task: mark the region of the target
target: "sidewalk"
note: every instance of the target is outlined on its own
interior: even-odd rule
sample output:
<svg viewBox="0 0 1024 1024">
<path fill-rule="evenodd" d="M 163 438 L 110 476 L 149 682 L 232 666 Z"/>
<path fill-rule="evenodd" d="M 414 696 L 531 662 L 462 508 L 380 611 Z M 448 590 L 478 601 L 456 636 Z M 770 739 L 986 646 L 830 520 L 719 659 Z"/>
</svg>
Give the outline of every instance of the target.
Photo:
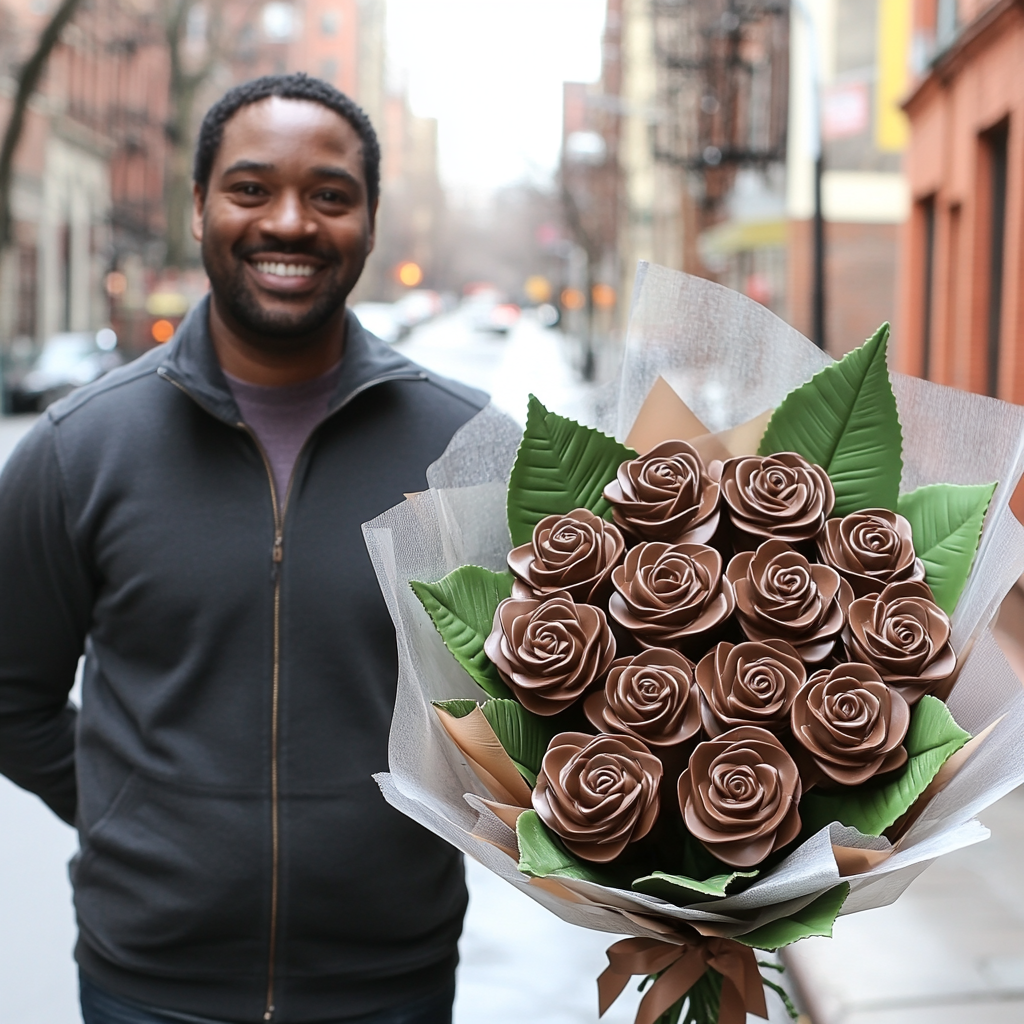
<svg viewBox="0 0 1024 1024">
<path fill-rule="evenodd" d="M 805 940 L 790 947 L 787 958 L 814 1024 L 1020 1024 L 1024 1019 L 1024 786 L 979 815 L 992 834 L 989 840 L 940 859 L 929 867 L 892 906 L 838 919 L 833 938 Z M 996 637 L 1019 677 L 1024 675 L 1024 595 L 1018 586 L 1007 596 L 997 624 Z"/>
</svg>

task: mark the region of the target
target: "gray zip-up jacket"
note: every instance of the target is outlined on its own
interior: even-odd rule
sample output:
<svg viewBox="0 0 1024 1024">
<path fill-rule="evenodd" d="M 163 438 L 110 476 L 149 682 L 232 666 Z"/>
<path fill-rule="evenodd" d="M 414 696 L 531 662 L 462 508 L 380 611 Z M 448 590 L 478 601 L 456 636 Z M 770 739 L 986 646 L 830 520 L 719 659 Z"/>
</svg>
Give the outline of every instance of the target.
<svg viewBox="0 0 1024 1024">
<path fill-rule="evenodd" d="M 425 484 L 425 470 L 486 398 L 423 370 L 365 331 L 350 312 L 340 383 L 327 416 L 303 448 L 287 495 L 275 497 L 266 459 L 244 424 L 212 349 L 203 301 L 170 342 L 52 406 L 12 454 L 0 480 L 0 770 L 79 829 L 80 849 L 71 866 L 80 936 L 76 954 L 80 967 L 104 988 L 142 1003 L 232 1021 L 311 1022 L 369 1013 L 436 991 L 451 977 L 467 897 L 458 853 L 386 804 L 370 775 L 385 768 L 397 673 L 396 640 L 359 527 Z M 84 650 L 83 707 L 77 714 L 67 697 Z"/>
</svg>

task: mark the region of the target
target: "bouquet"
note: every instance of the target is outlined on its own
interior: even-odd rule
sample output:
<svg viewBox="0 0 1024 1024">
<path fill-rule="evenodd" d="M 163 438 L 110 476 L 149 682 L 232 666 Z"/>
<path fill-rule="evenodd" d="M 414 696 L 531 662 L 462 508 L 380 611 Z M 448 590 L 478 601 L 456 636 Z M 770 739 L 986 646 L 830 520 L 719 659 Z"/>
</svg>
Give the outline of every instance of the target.
<svg viewBox="0 0 1024 1024">
<path fill-rule="evenodd" d="M 837 916 L 890 903 L 933 858 L 986 837 L 973 815 L 1024 780 L 1024 694 L 986 627 L 1024 566 L 1024 534 L 1006 505 L 1024 466 L 1024 416 L 1019 409 L 887 371 L 888 325 L 836 364 L 757 304 L 710 283 L 641 263 L 621 380 L 588 427 L 530 400 L 525 432 L 491 408 L 466 425 L 428 474 L 429 488 L 365 526 L 365 537 L 399 636 L 400 677 L 387 774 L 376 777 L 388 801 L 525 891 L 568 922 L 630 936 L 612 945 L 598 985 L 601 1014 L 635 974 L 646 979 L 636 1024 L 741 1024 L 748 1013 L 768 1017 L 765 987 L 788 999 L 760 955 L 812 935 L 830 935 Z"/>
</svg>

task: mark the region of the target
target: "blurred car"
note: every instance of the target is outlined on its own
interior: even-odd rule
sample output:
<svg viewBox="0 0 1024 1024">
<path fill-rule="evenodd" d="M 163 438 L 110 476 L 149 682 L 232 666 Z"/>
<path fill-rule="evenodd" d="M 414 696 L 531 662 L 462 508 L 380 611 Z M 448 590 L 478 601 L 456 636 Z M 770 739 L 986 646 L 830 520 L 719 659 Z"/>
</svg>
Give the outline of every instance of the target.
<svg viewBox="0 0 1024 1024">
<path fill-rule="evenodd" d="M 541 326 L 548 328 L 557 327 L 561 319 L 561 314 L 559 310 L 555 305 L 548 303 L 543 303 L 536 308 L 536 317 Z"/>
<path fill-rule="evenodd" d="M 38 412 L 78 387 L 91 382 L 123 363 L 123 359 L 116 350 L 117 336 L 110 328 L 104 328 L 96 332 L 66 332 L 53 335 L 45 342 L 41 351 L 24 375 L 10 382 L 9 389 L 10 408 L 12 412 Z"/>
<path fill-rule="evenodd" d="M 365 329 L 387 343 L 393 344 L 399 341 L 410 332 L 395 304 L 382 302 L 359 302 L 350 307 Z"/>
<path fill-rule="evenodd" d="M 468 298 L 463 306 L 470 328 L 476 331 L 503 335 L 508 333 L 518 322 L 520 317 L 520 307 L 503 299 L 499 292 L 481 291 Z"/>
<path fill-rule="evenodd" d="M 429 320 L 443 312 L 443 301 L 440 295 L 435 291 L 427 289 L 417 289 L 406 293 L 395 304 L 398 315 L 407 328 L 411 329 Z"/>
</svg>

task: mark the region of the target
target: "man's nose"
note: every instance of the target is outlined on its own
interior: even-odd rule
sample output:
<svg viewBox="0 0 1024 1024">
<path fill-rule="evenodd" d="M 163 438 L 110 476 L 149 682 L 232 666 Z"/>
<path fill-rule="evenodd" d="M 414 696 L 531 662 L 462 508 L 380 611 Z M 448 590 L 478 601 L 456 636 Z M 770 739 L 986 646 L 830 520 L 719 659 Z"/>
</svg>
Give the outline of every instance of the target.
<svg viewBox="0 0 1024 1024">
<path fill-rule="evenodd" d="M 314 235 L 317 230 L 315 219 L 308 215 L 299 193 L 289 190 L 285 190 L 277 195 L 266 208 L 260 223 L 261 230 L 265 233 L 286 240 L 294 240 Z"/>
</svg>

